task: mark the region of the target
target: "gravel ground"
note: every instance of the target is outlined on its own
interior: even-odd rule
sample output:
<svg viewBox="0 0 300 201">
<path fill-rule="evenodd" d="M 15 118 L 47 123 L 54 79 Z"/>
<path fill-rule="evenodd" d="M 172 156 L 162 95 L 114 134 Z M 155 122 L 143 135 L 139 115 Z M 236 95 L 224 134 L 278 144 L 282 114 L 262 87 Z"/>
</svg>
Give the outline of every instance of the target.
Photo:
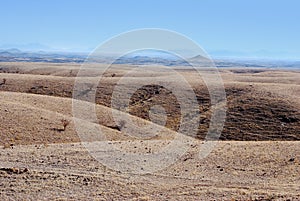
<svg viewBox="0 0 300 201">
<path fill-rule="evenodd" d="M 127 199 L 148 200 L 174 200 L 183 199 L 188 200 L 221 199 L 229 200 L 234 199 L 284 200 L 289 199 L 296 200 L 300 198 L 300 152 L 299 148 L 300 142 L 241 142 L 233 141 L 229 142 L 219 142 L 211 154 L 203 159 L 198 159 L 196 146 L 190 150 L 174 164 L 157 172 L 145 174 L 126 173 L 108 168 L 93 158 L 81 143 L 65 144 L 33 145 L 23 145 L 1 150 L 0 188 L 1 200 L 102 200 L 123 200 Z M 124 143 L 126 147 L 130 150 L 131 143 Z"/>
</svg>

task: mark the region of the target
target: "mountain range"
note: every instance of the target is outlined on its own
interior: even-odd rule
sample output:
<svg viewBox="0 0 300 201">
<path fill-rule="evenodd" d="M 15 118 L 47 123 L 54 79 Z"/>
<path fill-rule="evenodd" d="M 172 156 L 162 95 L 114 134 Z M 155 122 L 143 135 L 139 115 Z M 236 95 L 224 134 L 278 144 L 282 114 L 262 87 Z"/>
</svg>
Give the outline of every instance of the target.
<svg viewBox="0 0 300 201">
<path fill-rule="evenodd" d="M 107 56 L 99 56 L 96 58 L 89 58 L 89 62 L 108 63 L 122 64 L 141 65 L 153 65 L 176 66 L 190 66 L 191 64 L 200 63 L 204 61 L 210 61 L 201 55 L 197 55 L 187 60 L 183 60 L 183 59 L 173 55 L 167 54 L 164 52 L 152 50 L 151 52 L 136 53 L 123 56 L 113 61 L 113 57 Z M 19 49 L 15 48 L 3 49 L 0 48 L 0 62 L 38 62 L 61 63 L 81 63 L 85 62 L 88 57 L 88 53 L 67 52 L 33 51 L 23 51 Z M 253 67 L 276 68 L 300 68 L 300 61 L 276 60 L 248 59 L 225 59 L 219 58 L 217 59 L 213 59 L 214 64 L 218 67 Z"/>
</svg>

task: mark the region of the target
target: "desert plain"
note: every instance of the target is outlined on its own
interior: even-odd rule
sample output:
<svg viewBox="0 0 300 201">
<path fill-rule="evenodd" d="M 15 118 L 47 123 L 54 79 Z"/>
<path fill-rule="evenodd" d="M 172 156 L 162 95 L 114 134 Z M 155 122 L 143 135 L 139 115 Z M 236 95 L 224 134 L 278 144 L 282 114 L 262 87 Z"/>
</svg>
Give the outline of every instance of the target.
<svg viewBox="0 0 300 201">
<path fill-rule="evenodd" d="M 132 96 L 128 113 L 135 122 L 152 125 L 163 130 L 161 134 L 142 139 L 122 133 L 119 122 L 115 122 L 112 113 L 111 102 L 114 89 L 118 82 L 132 66 L 123 64 L 116 65 L 103 73 L 95 94 L 95 104 L 82 100 L 83 104 L 94 104 L 97 118 L 97 122 L 75 119 L 72 106 L 75 79 L 84 80 L 88 87 L 89 81 L 95 79 L 94 67 L 87 68 L 78 76 L 81 64 L 71 63 L 3 62 L 0 65 L 0 149 L 0 200 L 7 200 L 289 200 L 300 200 L 300 70 L 295 70 L 256 68 L 220 68 L 219 73 L 222 79 L 226 95 L 226 117 L 223 130 L 210 154 L 202 159 L 198 159 L 198 146 L 193 146 L 175 162 L 166 168 L 153 172 L 143 174 L 119 171 L 106 166 L 94 158 L 83 144 L 84 140 L 77 133 L 75 122 L 81 122 L 88 130 L 97 126 L 101 128 L 107 139 L 125 152 L 142 153 L 152 153 L 171 141 L 174 135 L 183 135 L 179 130 L 181 112 L 175 96 L 165 88 L 154 85 L 141 86 Z M 209 91 L 195 71 L 178 66 L 177 70 L 189 83 L 195 92 L 200 112 L 200 123 L 193 135 L 186 135 L 200 144 L 204 142 L 211 118 Z M 153 104 L 160 105 L 164 108 L 167 117 L 164 126 L 150 122 L 149 110 Z M 169 72 L 153 72 L 150 77 L 160 77 L 168 79 Z M 140 73 L 132 76 L 136 79 L 147 79 L 148 74 Z"/>
</svg>

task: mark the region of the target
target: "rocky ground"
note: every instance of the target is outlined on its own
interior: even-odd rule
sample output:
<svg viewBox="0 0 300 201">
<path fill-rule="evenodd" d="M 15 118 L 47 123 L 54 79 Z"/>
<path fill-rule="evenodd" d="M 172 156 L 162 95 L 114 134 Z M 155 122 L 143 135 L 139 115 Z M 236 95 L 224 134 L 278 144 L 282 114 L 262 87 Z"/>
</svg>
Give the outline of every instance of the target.
<svg viewBox="0 0 300 201">
<path fill-rule="evenodd" d="M 145 200 L 201 200 L 205 199 L 244 200 L 297 200 L 300 196 L 299 190 L 300 182 L 300 157 L 299 142 L 243 142 L 232 141 L 228 142 L 219 142 L 213 152 L 206 158 L 201 160 L 197 159 L 197 155 L 190 153 L 179 159 L 176 163 L 164 170 L 144 175 L 124 173 L 107 168 L 91 157 L 85 148 L 78 143 L 72 144 L 29 145 L 17 146 L 1 150 L 1 164 L 0 175 L 1 185 L 0 192 L 2 200 L 40 200 L 44 199 L 55 200 L 65 199 L 70 200 L 124 200 L 128 199 Z"/>
<path fill-rule="evenodd" d="M 73 116 L 72 98 L 75 79 L 85 80 L 87 87 L 95 78 L 95 71 L 91 63 L 76 79 L 80 64 L 12 63 L 0 63 L 0 147 L 0 200 L 204 200 L 289 200 L 300 200 L 300 151 L 299 147 L 300 132 L 300 72 L 279 70 L 226 68 L 220 70 L 226 91 L 227 103 L 226 121 L 220 139 L 207 157 L 203 158 L 198 157 L 202 150 L 197 145 L 203 144 L 210 121 L 211 113 L 211 104 L 208 91 L 204 83 L 194 71 L 178 67 L 178 71 L 187 80 L 195 92 L 200 112 L 200 123 L 194 135 L 178 133 L 181 114 L 180 105 L 172 91 L 158 85 L 146 85 L 139 88 L 130 99 L 129 116 L 138 125 L 148 125 L 152 129 L 161 131 L 156 136 L 145 130 L 138 133 L 124 133 L 122 129 L 133 126 L 128 123 L 116 122 L 112 113 L 111 98 L 117 84 L 132 66 L 126 65 L 117 65 L 105 72 L 103 77 L 97 87 L 95 99 L 95 107 L 96 121 Z M 94 158 L 82 143 L 106 142 L 118 148 L 121 152 L 139 154 L 146 156 L 157 153 L 175 139 L 175 136 L 193 141 L 186 152 L 178 157 L 169 167 L 143 174 L 119 168 L 120 162 L 111 155 L 110 166 L 105 166 Z M 154 104 L 164 107 L 167 117 L 165 126 L 153 123 L 149 111 Z M 153 71 L 150 76 L 171 79 L 167 71 L 157 72 Z M 133 80 L 146 79 L 148 75 L 140 72 L 132 76 Z M 85 136 L 78 135 L 76 125 L 85 128 Z M 164 160 L 167 161 L 180 147 L 175 147 Z M 112 152 L 102 149 L 102 155 L 109 157 Z M 106 137 L 94 135 L 99 128 Z M 90 107 L 92 103 L 82 101 L 82 107 Z M 179 82 L 178 88 L 182 87 Z"/>
</svg>

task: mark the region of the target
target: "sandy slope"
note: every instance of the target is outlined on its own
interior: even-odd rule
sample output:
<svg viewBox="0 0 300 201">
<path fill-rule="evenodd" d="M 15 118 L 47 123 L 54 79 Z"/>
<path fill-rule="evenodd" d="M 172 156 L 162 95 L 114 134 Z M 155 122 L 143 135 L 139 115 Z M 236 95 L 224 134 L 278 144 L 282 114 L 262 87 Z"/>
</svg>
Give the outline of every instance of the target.
<svg viewBox="0 0 300 201">
<path fill-rule="evenodd" d="M 0 107 L 1 127 L 1 138 L 0 142 L 2 145 L 13 144 L 45 144 L 52 143 L 75 142 L 80 141 L 74 126 L 72 111 L 72 100 L 68 98 L 55 97 L 42 95 L 10 92 L 0 92 L 1 108 Z M 97 117 L 98 122 L 88 122 L 84 121 L 83 125 L 90 131 L 94 126 L 100 126 L 108 140 L 113 140 L 132 139 L 132 137 L 123 134 L 117 129 L 117 125 L 113 120 L 111 109 L 104 106 L 98 105 L 96 108 Z M 165 139 L 172 137 L 175 133 L 165 128 L 159 128 L 162 129 L 161 136 L 157 136 L 156 139 L 163 137 Z M 130 118 L 135 122 L 142 124 L 151 123 L 139 118 L 129 115 Z M 62 131 L 63 126 L 61 122 L 62 119 L 66 119 L 70 121 L 70 125 L 68 125 L 66 130 Z M 92 104 L 83 101 L 83 106 L 87 106 Z M 154 128 L 159 126 L 152 124 Z M 93 140 L 99 140 L 96 136 Z"/>
<path fill-rule="evenodd" d="M 297 71 L 275 71 L 265 70 L 258 73 L 240 72 L 236 74 L 236 70 L 222 70 L 221 74 L 224 82 L 227 98 L 227 120 L 221 138 L 223 140 L 300 140 L 300 109 L 299 95 L 300 88 L 299 81 L 300 73 Z M 7 79 L 6 84 L 0 86 L 0 91 L 8 91 L 64 97 L 72 97 L 74 81 L 75 77 L 68 77 L 68 74 L 52 75 L 52 65 L 48 69 L 44 66 L 37 68 L 39 73 L 44 75 L 35 75 L 36 72 L 28 71 L 31 65 L 27 64 L 18 68 L 19 73 L 0 73 L 0 79 Z M 155 94 L 158 90 L 156 86 L 149 85 L 137 91 L 135 98 L 133 98 L 133 106 L 130 114 L 149 120 L 148 113 L 149 108 L 154 104 L 162 105 L 166 109 L 168 116 L 166 127 L 178 132 L 180 112 L 176 98 L 165 89 L 160 90 L 158 95 Z M 209 123 L 210 115 L 209 111 L 210 101 L 208 92 L 202 80 L 192 71 L 182 70 L 181 74 L 188 80 L 195 91 L 200 107 L 200 111 L 202 120 L 196 137 L 200 139 L 204 139 Z M 96 103 L 111 107 L 111 97 L 115 86 L 119 79 L 125 72 L 127 67 L 118 66 L 108 75 L 111 75 L 114 71 L 117 75 L 115 77 L 107 76 L 103 78 L 97 88 L 96 99 Z M 97 79 L 94 77 L 86 77 L 84 76 L 78 79 L 88 82 Z M 78 69 L 78 65 L 62 67 L 59 71 L 69 70 L 69 68 Z M 164 72 L 159 75 L 155 74 L 153 76 L 160 76 L 164 79 L 168 79 L 168 73 Z M 134 80 L 149 78 L 141 73 L 136 78 L 133 74 Z M 89 76 L 93 75 L 94 69 L 87 69 L 85 73 Z M 178 89 L 181 87 L 179 82 Z"/>
</svg>

